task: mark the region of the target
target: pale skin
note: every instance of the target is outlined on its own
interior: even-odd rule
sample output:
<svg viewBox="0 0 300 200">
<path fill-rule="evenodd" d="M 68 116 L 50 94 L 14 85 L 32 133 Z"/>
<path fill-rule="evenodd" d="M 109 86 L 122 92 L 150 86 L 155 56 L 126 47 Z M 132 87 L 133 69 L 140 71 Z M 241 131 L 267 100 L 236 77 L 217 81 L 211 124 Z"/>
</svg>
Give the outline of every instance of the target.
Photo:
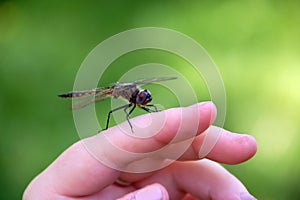
<svg viewBox="0 0 300 200">
<path fill-rule="evenodd" d="M 48 200 L 52 199 L 75 200 L 118 199 L 126 200 L 135 199 L 137 200 L 156 199 L 166 200 L 171 199 L 178 199 L 190 200 L 194 199 L 211 200 L 221 200 L 256 199 L 250 195 L 245 186 L 235 177 L 217 163 L 234 164 L 239 164 L 251 158 L 256 152 L 257 147 L 255 139 L 251 136 L 244 134 L 238 134 L 222 129 L 217 143 L 207 155 L 203 158 L 199 158 L 199 150 L 207 133 L 205 130 L 212 124 L 216 116 L 216 110 L 214 105 L 210 102 L 200 104 L 196 104 L 189 107 L 181 108 L 175 108 L 164 111 L 166 118 L 166 122 L 160 132 L 153 136 L 146 139 L 144 144 L 121 132 L 118 128 L 114 127 L 102 132 L 101 134 L 106 134 L 113 143 L 119 147 L 128 150 L 138 152 L 150 152 L 161 148 L 170 142 L 177 132 L 181 120 L 180 115 L 189 119 L 184 120 L 188 128 L 189 122 L 195 119 L 191 116 L 195 110 L 200 114 L 200 118 L 196 135 L 189 135 L 188 131 L 181 136 L 178 142 L 194 137 L 192 144 L 187 149 L 178 159 L 166 167 L 152 172 L 144 173 L 125 173 L 107 166 L 99 161 L 89 153 L 80 141 L 74 144 L 64 152 L 46 169 L 42 172 L 29 184 L 24 193 L 23 200 L 36 200 L 41 199 Z M 141 122 L 151 115 L 151 117 L 156 117 L 156 112 L 131 119 L 131 122 Z M 122 165 L 128 165 L 133 161 L 126 158 L 120 158 Z M 118 179 L 126 180 L 130 184 L 126 186 L 119 183 Z M 117 158 L 116 155 L 111 155 L 107 152 L 108 156 Z M 91 141 L 95 138 L 89 138 Z"/>
</svg>

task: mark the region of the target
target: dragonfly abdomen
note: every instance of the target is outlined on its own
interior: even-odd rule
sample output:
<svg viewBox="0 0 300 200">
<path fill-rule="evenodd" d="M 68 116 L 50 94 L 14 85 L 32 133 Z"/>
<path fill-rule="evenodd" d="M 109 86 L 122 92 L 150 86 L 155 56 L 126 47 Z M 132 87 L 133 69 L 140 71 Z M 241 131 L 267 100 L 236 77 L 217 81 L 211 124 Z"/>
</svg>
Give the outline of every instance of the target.
<svg viewBox="0 0 300 200">
<path fill-rule="evenodd" d="M 90 91 L 74 92 L 67 93 L 58 95 L 59 97 L 68 98 L 73 98 L 85 96 L 95 95 L 97 93 L 96 90 L 92 90 Z"/>
</svg>

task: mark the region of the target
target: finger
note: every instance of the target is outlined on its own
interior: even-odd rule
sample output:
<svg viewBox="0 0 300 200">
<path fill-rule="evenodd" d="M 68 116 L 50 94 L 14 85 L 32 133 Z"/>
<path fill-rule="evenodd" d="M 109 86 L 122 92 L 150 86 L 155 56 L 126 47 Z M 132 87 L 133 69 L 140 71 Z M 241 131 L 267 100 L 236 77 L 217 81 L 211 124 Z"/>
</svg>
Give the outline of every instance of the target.
<svg viewBox="0 0 300 200">
<path fill-rule="evenodd" d="M 142 128 L 139 132 L 127 134 L 124 134 L 118 125 L 103 133 L 113 144 L 128 151 L 137 152 L 149 152 L 160 148 L 172 140 L 172 142 L 181 141 L 191 138 L 205 131 L 213 122 L 216 116 L 216 108 L 212 102 L 202 102 L 204 103 L 195 104 L 189 107 L 169 109 L 163 112 L 153 113 L 140 116 L 131 120 L 133 124 L 138 123 Z M 120 126 L 123 127 L 127 125 L 127 121 Z M 149 121 L 152 121 L 148 127 Z M 176 140 L 172 139 L 176 136 Z M 165 123 L 161 123 L 162 120 Z M 145 137 L 148 140 L 144 140 Z"/>
<path fill-rule="evenodd" d="M 257 150 L 257 144 L 255 138 L 252 136 L 244 134 L 233 133 L 229 131 L 222 129 L 220 133 L 220 136 L 218 141 L 206 157 L 207 158 L 221 163 L 230 164 L 237 164 L 245 161 L 249 159 L 254 156 Z"/>
<path fill-rule="evenodd" d="M 174 154 L 172 155 L 167 155 L 177 158 L 187 149 L 185 148 L 181 151 L 171 151 L 166 145 L 190 139 L 200 134 L 209 127 L 215 118 L 216 114 L 215 106 L 210 102 L 206 102 L 201 104 L 196 104 L 188 107 L 171 109 L 158 113 L 152 113 L 135 118 L 130 121 L 134 124 L 138 121 L 143 126 L 150 120 L 153 122 L 149 125 L 143 128 L 138 132 L 126 134 L 122 128 L 118 127 L 114 127 L 102 133 L 83 141 L 88 150 L 99 160 L 112 168 L 122 171 L 126 171 L 131 170 L 131 172 L 139 173 L 159 168 L 165 157 L 163 154 Z M 159 156 L 160 158 L 154 162 L 153 158 L 157 159 Z M 143 161 L 147 158 L 148 162 Z M 135 163 L 140 160 L 139 164 Z M 127 125 L 127 122 L 123 124 Z"/>
<path fill-rule="evenodd" d="M 197 126 L 195 134 L 199 134 L 209 127 L 216 115 L 216 111 L 215 107 L 212 103 L 208 102 L 203 104 L 196 104 L 192 106 L 184 108 L 169 109 L 163 112 L 166 119 L 162 127 L 157 134 L 149 138 L 138 139 L 125 134 L 117 128 L 113 128 L 95 136 L 76 143 L 69 148 L 61 155 L 43 172 L 30 184 L 29 188 L 40 188 L 39 193 L 42 195 L 49 191 L 57 193 L 64 196 L 74 197 L 85 196 L 96 193 L 114 182 L 119 177 L 120 172 L 100 162 L 99 155 L 95 154 L 100 149 L 101 153 L 104 153 L 107 158 L 117 163 L 127 164 L 133 161 L 132 157 L 123 157 L 116 153 L 105 149 L 106 143 L 101 141 L 103 139 L 102 135 L 110 139 L 108 140 L 121 148 L 138 152 L 145 152 L 155 150 L 163 146 L 175 137 L 179 129 L 181 129 L 178 139 L 179 141 L 194 136 L 188 132 L 191 124 Z M 147 119 L 147 115 L 143 115 L 131 120 L 142 122 Z M 153 113 L 152 120 L 160 117 L 159 113 Z M 153 130 L 157 127 L 151 127 L 156 124 L 152 124 L 147 129 Z M 194 115 L 199 115 L 199 120 L 195 122 Z M 97 151 L 92 151 L 94 146 Z M 182 129 L 182 127 L 188 130 Z"/>
<path fill-rule="evenodd" d="M 245 161 L 249 159 L 254 156 L 257 150 L 257 146 L 256 141 L 252 136 L 244 134 L 233 133 L 227 130 L 217 127 L 211 127 L 202 134 L 196 137 L 193 142 L 189 149 L 181 156 L 180 160 L 197 160 L 203 158 L 207 158 L 215 161 L 220 163 L 231 164 L 237 164 Z M 213 139 L 208 139 L 210 137 Z"/>
<path fill-rule="evenodd" d="M 220 165 L 212 161 L 204 159 L 205 160 L 186 162 L 180 162 L 178 161 L 148 178 L 147 180 L 136 183 L 138 187 L 149 184 L 153 182 L 160 182 L 167 190 L 169 194 L 170 199 L 180 199 L 184 198 L 188 194 L 189 194 L 196 198 L 205 200 L 208 199 L 254 199 L 248 192 L 244 185 L 240 181 L 227 171 Z"/>
<path fill-rule="evenodd" d="M 243 134 L 232 133 L 228 131 L 218 127 L 211 127 L 203 133 L 197 136 L 189 147 L 178 160 L 183 161 L 190 161 L 202 159 L 204 157 L 205 157 L 220 163 L 231 164 L 237 164 L 245 161 L 249 159 L 255 155 L 257 147 L 255 139 L 251 136 Z M 125 180 L 132 182 L 138 181 L 151 175 L 151 173 L 134 174 L 130 173 L 122 173 L 121 177 Z M 172 149 L 169 151 L 175 151 L 182 148 L 182 146 L 186 145 L 184 141 L 172 145 Z M 206 140 L 209 136 L 213 135 L 214 142 L 210 139 Z M 205 147 L 209 150 L 203 150 L 203 146 L 207 146 Z M 207 145 L 204 142 L 211 142 Z M 208 152 L 204 155 L 203 152 Z M 214 136 L 217 135 L 217 137 Z"/>
<path fill-rule="evenodd" d="M 241 195 L 247 196 L 248 192 L 244 185 L 235 177 L 226 170 L 220 165 L 212 161 L 206 160 L 205 159 L 200 161 L 190 163 L 178 162 L 178 165 L 174 165 L 172 171 L 177 173 L 173 173 L 173 177 L 178 187 L 195 197 L 202 199 L 241 199 Z"/>
<path fill-rule="evenodd" d="M 140 200 L 167 200 L 169 199 L 168 194 L 165 188 L 161 185 L 156 183 L 156 184 L 149 185 L 143 188 L 130 193 L 118 199 L 119 200 L 133 200 L 131 199 Z"/>
</svg>

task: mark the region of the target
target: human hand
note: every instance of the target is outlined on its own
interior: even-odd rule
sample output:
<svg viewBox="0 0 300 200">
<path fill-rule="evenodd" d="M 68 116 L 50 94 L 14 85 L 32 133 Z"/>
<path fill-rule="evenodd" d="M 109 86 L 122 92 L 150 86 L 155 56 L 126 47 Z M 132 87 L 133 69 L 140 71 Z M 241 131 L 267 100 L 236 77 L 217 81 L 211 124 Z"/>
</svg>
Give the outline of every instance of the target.
<svg viewBox="0 0 300 200">
<path fill-rule="evenodd" d="M 201 103 L 184 108 L 175 108 L 164 111 L 166 119 L 163 127 L 157 134 L 145 139 L 137 139 L 129 135 L 125 134 L 116 127 L 111 128 L 93 137 L 77 142 L 60 155 L 53 163 L 30 183 L 23 195 L 23 200 L 48 199 L 88 200 L 99 199 L 134 199 L 138 200 L 155 199 L 223 199 L 255 199 L 248 192 L 242 183 L 217 163 L 236 164 L 246 161 L 256 153 L 256 142 L 254 138 L 248 135 L 232 133 L 223 129 L 208 129 L 211 125 L 216 116 L 216 110 L 212 102 Z M 171 142 L 176 135 L 177 139 L 174 143 L 179 144 L 192 138 L 191 144 L 178 159 L 167 166 L 152 172 L 136 173 L 124 172 L 108 166 L 96 159 L 87 149 L 84 143 L 94 143 L 97 149 L 100 141 L 105 136 L 112 143 L 124 151 L 143 153 L 152 152 L 161 148 Z M 217 142 L 209 153 L 203 158 L 199 158 L 199 151 L 206 135 L 216 131 L 220 134 Z M 125 157 L 110 151 L 105 152 L 106 156 L 125 169 L 137 160 L 133 157 Z M 133 123 L 147 121 L 150 115 L 154 120 L 160 113 L 152 113 L 131 119 Z M 196 110 L 199 115 L 196 134 L 188 130 L 195 121 L 194 114 Z M 162 162 L 158 157 L 165 159 L 172 155 L 165 154 L 155 157 L 151 157 L 149 163 Z M 180 127 L 184 127 L 184 131 L 179 131 Z"/>
</svg>

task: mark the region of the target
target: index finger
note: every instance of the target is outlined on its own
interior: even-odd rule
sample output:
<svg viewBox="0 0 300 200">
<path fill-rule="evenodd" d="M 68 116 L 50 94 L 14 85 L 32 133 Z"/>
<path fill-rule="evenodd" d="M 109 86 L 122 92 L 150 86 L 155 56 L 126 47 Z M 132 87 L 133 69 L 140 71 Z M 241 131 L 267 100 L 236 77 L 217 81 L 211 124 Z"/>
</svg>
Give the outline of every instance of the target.
<svg viewBox="0 0 300 200">
<path fill-rule="evenodd" d="M 185 152 L 192 142 L 193 139 L 209 127 L 215 118 L 216 112 L 214 105 L 210 102 L 203 102 L 205 103 L 197 104 L 183 108 L 175 108 L 167 110 L 163 112 L 149 114 L 140 116 L 131 120 L 133 124 L 138 121 L 140 126 L 145 126 L 141 128 L 134 127 L 135 133 L 127 132 L 123 127 L 129 127 L 126 122 L 122 124 L 125 126 L 116 126 L 93 137 L 84 140 L 84 144 L 90 153 L 94 155 L 96 159 L 108 166 L 122 172 L 139 173 L 151 172 L 164 167 L 180 157 Z M 174 146 L 176 143 L 184 141 L 184 144 L 174 150 Z"/>
<path fill-rule="evenodd" d="M 106 150 L 104 146 L 100 146 L 103 137 L 107 137 L 112 143 L 118 147 L 127 151 L 144 153 L 144 158 L 148 155 L 147 152 L 156 150 L 162 147 L 171 141 L 175 136 L 180 128 L 184 127 L 184 130 L 179 132 L 177 140 L 185 140 L 194 137 L 196 134 L 190 134 L 189 125 L 195 123 L 193 115 L 197 112 L 200 116 L 197 125 L 196 135 L 200 134 L 209 127 L 215 118 L 216 114 L 215 106 L 210 102 L 206 102 L 201 104 L 197 104 L 183 108 L 175 108 L 164 111 L 166 118 L 164 125 L 157 134 L 145 139 L 139 139 L 123 133 L 117 128 L 112 128 L 100 134 L 76 143 L 68 149 L 56 160 L 36 179 L 35 183 L 43 183 L 42 186 L 46 185 L 54 191 L 65 196 L 84 196 L 96 193 L 114 182 L 121 172 L 100 162 L 98 152 L 100 156 L 104 156 L 111 161 L 124 166 L 134 162 L 137 157 L 124 157 L 120 154 L 116 154 Z M 132 119 L 133 123 L 137 121 L 143 121 L 147 115 L 143 115 Z M 158 113 L 153 113 L 151 117 L 154 118 L 158 117 Z M 92 150 L 86 148 L 86 144 L 91 145 Z M 143 158 L 139 156 L 138 159 Z"/>
</svg>

